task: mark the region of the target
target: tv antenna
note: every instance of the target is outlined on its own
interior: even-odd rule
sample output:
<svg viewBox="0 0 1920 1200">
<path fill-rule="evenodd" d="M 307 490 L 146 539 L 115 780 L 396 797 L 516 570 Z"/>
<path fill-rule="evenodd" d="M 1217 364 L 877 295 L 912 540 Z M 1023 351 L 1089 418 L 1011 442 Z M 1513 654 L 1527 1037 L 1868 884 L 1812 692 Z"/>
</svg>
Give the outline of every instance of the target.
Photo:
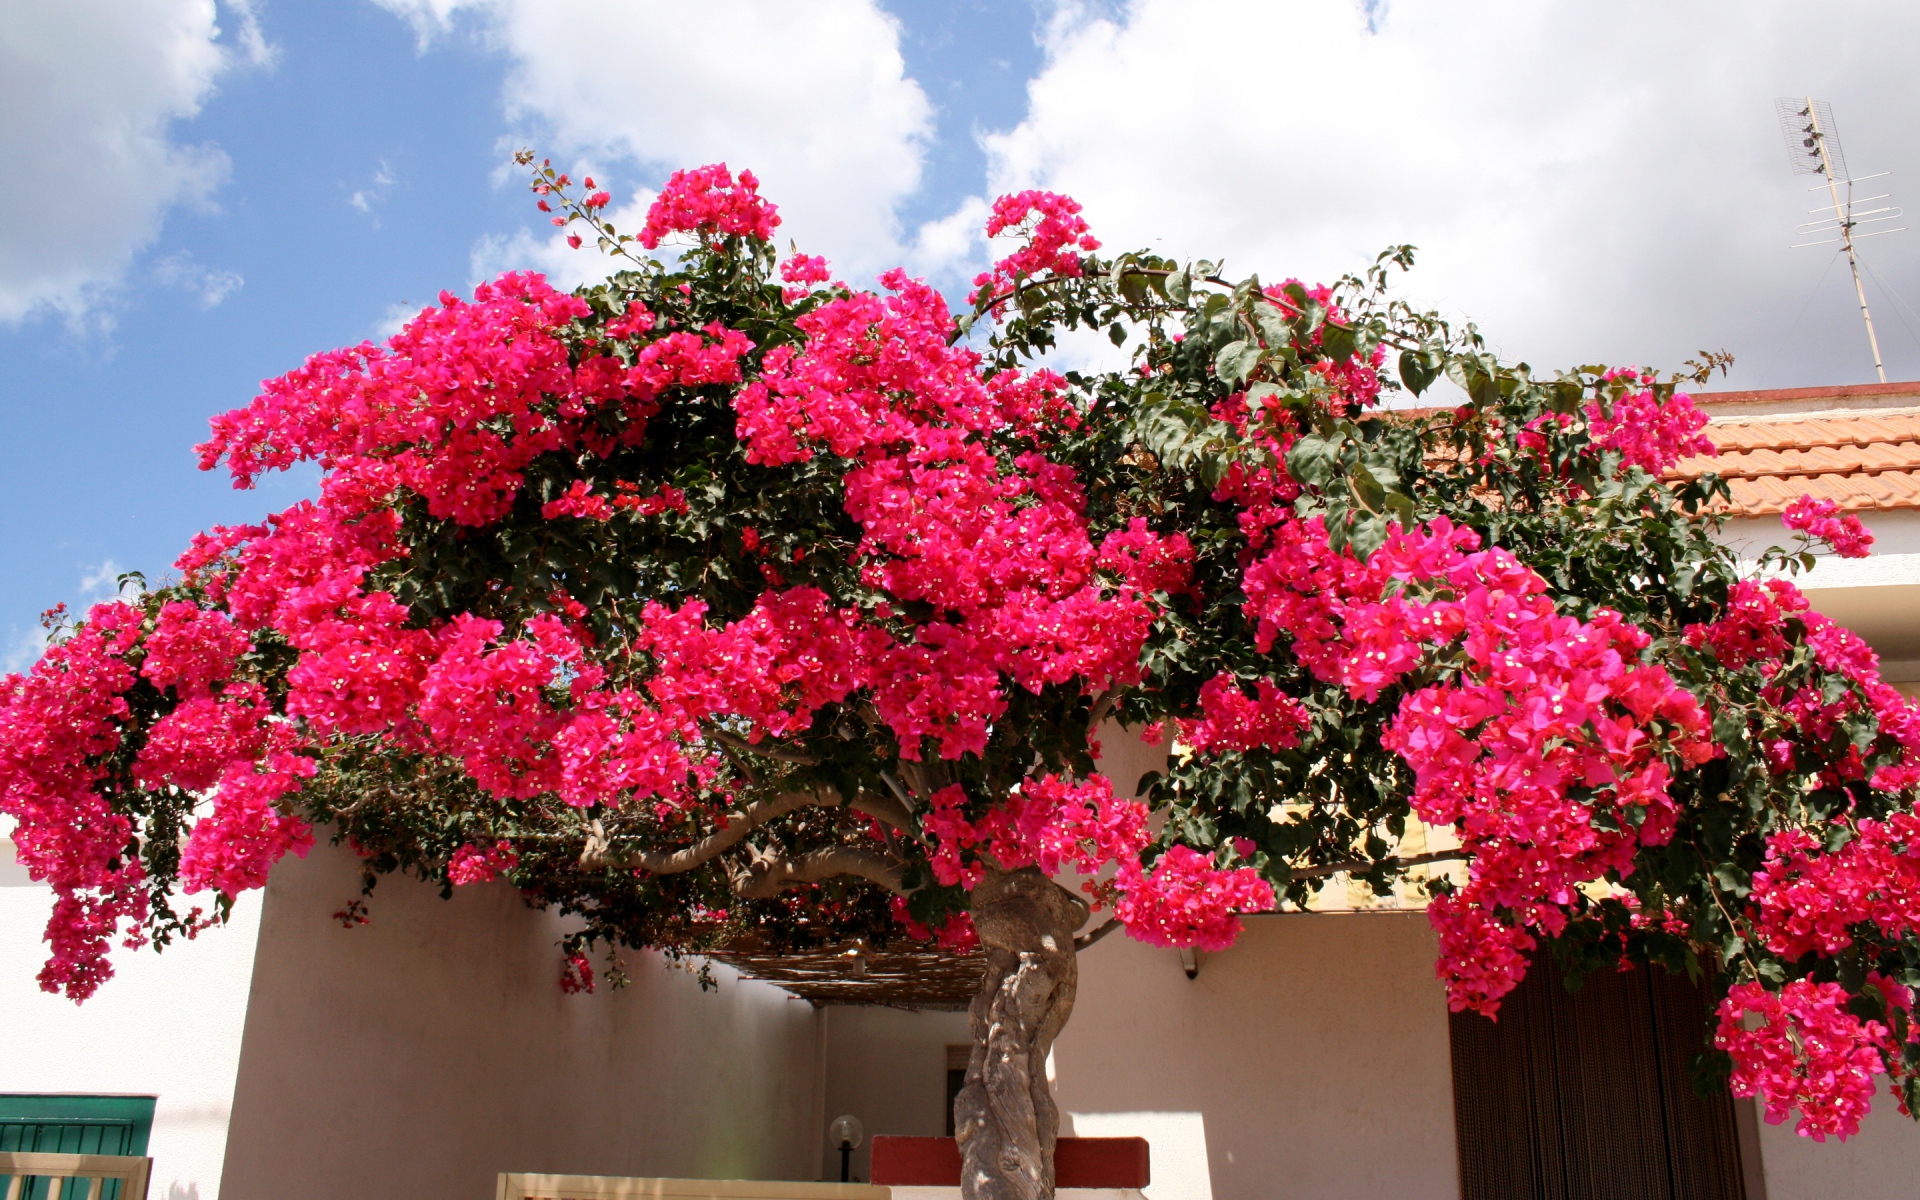
<svg viewBox="0 0 1920 1200">
<path fill-rule="evenodd" d="M 1849 176 L 1830 105 L 1810 97 L 1776 99 L 1776 108 L 1794 174 L 1821 175 L 1825 182 L 1807 190 L 1818 191 L 1824 186 L 1832 203 L 1809 211 L 1817 219 L 1798 225 L 1799 236 L 1838 235 L 1794 244 L 1794 248 L 1839 243 L 1848 261 L 1879 381 L 1885 383 L 1887 379 L 1862 281 L 1855 246 L 1856 240 L 1904 230 L 1906 226 L 1855 233 L 1857 229 L 1900 218 L 1904 211 L 1895 205 L 1856 211 L 1856 205 L 1889 199 L 1891 193 L 1855 199 L 1854 183 L 1890 175 L 1888 171 L 1860 177 Z"/>
</svg>

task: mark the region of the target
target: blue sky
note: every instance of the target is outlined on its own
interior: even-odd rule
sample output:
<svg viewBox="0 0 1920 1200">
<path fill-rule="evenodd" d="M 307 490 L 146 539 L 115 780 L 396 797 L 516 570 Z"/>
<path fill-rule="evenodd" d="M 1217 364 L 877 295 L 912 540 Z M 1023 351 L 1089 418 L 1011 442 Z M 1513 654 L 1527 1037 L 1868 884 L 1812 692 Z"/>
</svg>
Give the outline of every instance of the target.
<svg viewBox="0 0 1920 1200">
<path fill-rule="evenodd" d="M 1771 97 L 1812 89 L 1834 104 L 1855 170 L 1892 170 L 1895 199 L 1920 181 L 1911 135 L 1920 93 L 1898 56 L 1916 19 L 1876 12 L 1808 51 L 1798 9 L 1761 2 L 1693 17 L 1634 2 L 1576 15 L 1504 0 L 1465 12 L 1435 0 L 1152 0 L 1085 5 L 1058 0 L 812 0 L 809 5 L 623 0 L 77 0 L 0 11 L 0 142 L 17 180 L 0 223 L 0 662 L 22 663 L 40 608 L 102 594 L 114 568 L 161 574 L 195 530 L 284 507 L 312 484 L 300 474 L 244 493 L 193 466 L 206 419 L 317 351 L 379 335 L 408 307 L 512 265 L 583 277 L 592 260 L 556 250 L 504 163 L 519 144 L 596 171 L 634 204 L 673 166 L 723 159 L 760 170 L 802 244 L 861 272 L 901 261 L 954 289 L 986 254 L 974 231 L 987 196 L 1033 184 L 1074 192 L 1109 245 L 1145 244 L 1276 275 L 1333 276 L 1391 241 L 1415 240 L 1426 253 L 1412 293 L 1480 320 L 1504 350 L 1546 365 L 1601 359 L 1669 364 L 1705 346 L 1741 356 L 1732 386 L 1791 386 L 1872 378 L 1844 276 L 1824 251 L 1785 249 L 1807 199 L 1784 165 Z M 1920 303 L 1920 231 L 1869 243 L 1874 303 L 1892 377 L 1920 378 Z"/>
</svg>

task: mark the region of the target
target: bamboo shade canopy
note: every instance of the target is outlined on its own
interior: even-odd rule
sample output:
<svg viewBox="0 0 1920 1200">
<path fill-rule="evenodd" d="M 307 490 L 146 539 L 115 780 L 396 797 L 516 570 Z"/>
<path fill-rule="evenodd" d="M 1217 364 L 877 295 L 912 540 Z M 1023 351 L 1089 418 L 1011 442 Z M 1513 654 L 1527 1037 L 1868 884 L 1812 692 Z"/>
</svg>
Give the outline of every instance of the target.
<svg viewBox="0 0 1920 1200">
<path fill-rule="evenodd" d="M 982 973 L 979 955 L 962 955 L 932 946 L 901 941 L 882 948 L 854 942 L 805 951 L 772 952 L 750 937 L 738 939 L 706 957 L 731 967 L 746 977 L 770 982 L 816 1004 L 876 1005 L 909 1009 L 964 1010 L 978 987 Z"/>
</svg>

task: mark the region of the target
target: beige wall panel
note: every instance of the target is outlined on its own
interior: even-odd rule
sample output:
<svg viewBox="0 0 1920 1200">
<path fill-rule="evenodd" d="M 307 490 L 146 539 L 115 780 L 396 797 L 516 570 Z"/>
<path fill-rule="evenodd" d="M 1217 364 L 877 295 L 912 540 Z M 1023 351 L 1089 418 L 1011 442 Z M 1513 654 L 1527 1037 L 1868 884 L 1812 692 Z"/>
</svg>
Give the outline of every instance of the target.
<svg viewBox="0 0 1920 1200">
<path fill-rule="evenodd" d="M 1833 1140 L 1818 1144 L 1793 1132 L 1796 1116 L 1779 1125 L 1759 1124 L 1759 1138 L 1766 1185 L 1766 1200 L 1831 1200 L 1835 1197 L 1872 1198 L 1912 1197 L 1920 1193 L 1920 1125 L 1899 1113 L 1896 1102 L 1883 1088 L 1859 1134 L 1843 1144 Z"/>
<path fill-rule="evenodd" d="M 1447 1012 L 1443 991 L 1434 976 L 1435 939 L 1423 913 L 1359 913 L 1256 916 L 1232 950 L 1199 956 L 1199 976 L 1189 982 L 1174 951 L 1144 946 L 1121 935 L 1107 938 L 1082 956 L 1077 1007 L 1055 1050 L 1056 1094 L 1079 1135 L 1146 1135 L 1153 1144 L 1153 1200 L 1331 1200 L 1362 1196 L 1392 1196 L 1399 1200 L 1452 1200 L 1458 1195 Z"/>
<path fill-rule="evenodd" d="M 717 967 L 718 991 L 702 992 L 693 976 L 649 955 L 632 956 L 629 987 L 570 997 L 558 989 L 560 920 L 529 909 L 505 886 L 462 887 L 446 902 L 430 886 L 393 877 L 380 882 L 366 926 L 347 930 L 330 916 L 358 891 L 358 862 L 342 850 L 317 846 L 307 861 L 280 863 L 267 890 L 226 1157 L 223 1200 L 459 1200 L 491 1197 L 499 1172 L 733 1178 L 816 1178 L 820 1133 L 820 1014 L 805 1002 Z"/>
</svg>

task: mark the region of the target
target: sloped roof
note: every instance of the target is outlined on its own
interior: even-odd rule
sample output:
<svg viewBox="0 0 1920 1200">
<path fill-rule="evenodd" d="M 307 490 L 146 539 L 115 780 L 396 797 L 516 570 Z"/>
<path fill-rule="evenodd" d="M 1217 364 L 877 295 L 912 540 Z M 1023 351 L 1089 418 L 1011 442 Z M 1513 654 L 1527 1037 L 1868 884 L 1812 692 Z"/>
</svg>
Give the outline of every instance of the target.
<svg viewBox="0 0 1920 1200">
<path fill-rule="evenodd" d="M 1733 496 L 1727 511 L 1740 517 L 1778 514 L 1803 494 L 1833 500 L 1845 511 L 1920 509 L 1920 382 L 1835 388 L 1695 394 L 1694 399 L 1713 419 L 1705 434 L 1719 447 L 1718 455 L 1688 458 L 1676 466 L 1669 477 L 1690 478 L 1712 471 L 1727 479 Z"/>
</svg>

